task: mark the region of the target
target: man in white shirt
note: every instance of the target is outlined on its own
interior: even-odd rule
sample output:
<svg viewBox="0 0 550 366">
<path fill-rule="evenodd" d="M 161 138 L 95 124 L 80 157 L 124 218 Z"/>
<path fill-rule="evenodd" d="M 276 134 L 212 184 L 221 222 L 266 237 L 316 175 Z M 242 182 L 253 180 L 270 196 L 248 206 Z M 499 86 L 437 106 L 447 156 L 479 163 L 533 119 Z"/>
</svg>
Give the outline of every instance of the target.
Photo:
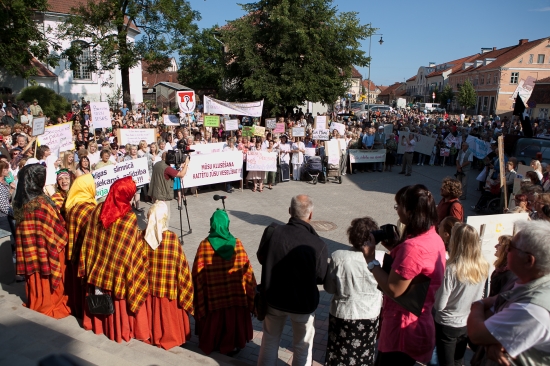
<svg viewBox="0 0 550 366">
<path fill-rule="evenodd" d="M 398 174 L 405 174 L 405 176 L 411 176 L 412 172 L 412 161 L 415 147 L 416 143 L 414 135 L 411 133 L 409 133 L 408 136 L 404 135 L 400 138 L 400 144 L 405 147 L 405 153 L 404 151 L 402 170 Z"/>
</svg>

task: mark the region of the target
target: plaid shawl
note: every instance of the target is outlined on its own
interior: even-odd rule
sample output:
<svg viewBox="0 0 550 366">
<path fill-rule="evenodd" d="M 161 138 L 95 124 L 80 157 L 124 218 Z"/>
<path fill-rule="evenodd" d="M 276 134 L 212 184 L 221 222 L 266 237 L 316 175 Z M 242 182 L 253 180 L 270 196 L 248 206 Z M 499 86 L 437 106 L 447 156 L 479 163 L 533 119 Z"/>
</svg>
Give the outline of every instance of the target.
<svg viewBox="0 0 550 366">
<path fill-rule="evenodd" d="M 58 191 L 50 197 L 53 202 L 54 202 L 56 207 L 59 212 L 63 212 L 64 210 L 64 204 L 66 197 L 66 192 L 64 195 L 62 192 Z"/>
<path fill-rule="evenodd" d="M 39 272 L 41 276 L 50 276 L 51 285 L 53 289 L 57 288 L 62 278 L 59 260 L 59 253 L 63 250 L 67 244 L 68 236 L 65 226 L 65 222 L 63 218 L 44 196 L 39 196 L 24 205 L 22 211 L 23 219 L 18 222 L 15 236 L 16 246 L 16 262 L 17 274 L 22 275 L 31 275 L 36 272 Z"/>
<path fill-rule="evenodd" d="M 78 276 L 84 277 L 87 283 L 112 292 L 117 299 L 126 299 L 132 312 L 137 312 L 146 299 L 149 292 L 148 274 L 149 270 L 146 243 L 141 239 L 136 216 L 131 212 L 119 218 L 106 229 L 100 220 L 100 214 L 104 203 L 100 203 L 92 212 L 81 249 Z"/>
<path fill-rule="evenodd" d="M 177 299 L 180 306 L 189 313 L 193 314 L 193 284 L 189 267 L 186 257 L 176 234 L 170 231 L 163 231 L 162 241 L 158 248 L 154 250 L 144 241 L 144 245 L 148 248 L 148 255 L 150 266 L 149 278 L 150 294 L 157 297 L 163 297 L 172 300 Z"/>
<path fill-rule="evenodd" d="M 83 202 L 75 205 L 70 209 L 66 215 L 67 228 L 68 234 L 68 244 L 66 254 L 67 261 L 72 261 L 77 262 L 79 259 L 79 254 L 86 229 L 93 211 L 96 205 L 87 202 Z"/>
<path fill-rule="evenodd" d="M 235 254 L 231 260 L 225 260 L 215 253 L 209 242 L 206 238 L 200 243 L 195 257 L 192 274 L 194 289 L 194 296 L 195 318 L 202 318 L 210 311 L 234 307 L 247 307 L 252 313 L 254 306 L 254 301 L 256 282 L 253 270 L 246 252 L 240 240 L 236 238 Z"/>
</svg>

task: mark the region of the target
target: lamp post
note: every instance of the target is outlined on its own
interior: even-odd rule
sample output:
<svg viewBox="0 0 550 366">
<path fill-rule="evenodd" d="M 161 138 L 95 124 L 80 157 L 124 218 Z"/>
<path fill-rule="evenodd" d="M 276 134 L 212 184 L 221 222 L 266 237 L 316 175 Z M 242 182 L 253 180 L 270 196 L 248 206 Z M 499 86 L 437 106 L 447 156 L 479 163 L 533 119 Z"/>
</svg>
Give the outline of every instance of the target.
<svg viewBox="0 0 550 366">
<path fill-rule="evenodd" d="M 370 121 L 370 115 L 371 93 L 370 89 L 371 85 L 371 78 L 370 74 L 371 66 L 371 59 L 370 61 L 371 53 L 371 45 L 372 35 L 380 35 L 381 37 L 379 41 L 380 45 L 382 45 L 384 41 L 383 40 L 382 36 L 384 35 L 382 34 L 370 34 L 369 37 L 369 57 L 368 76 L 368 80 L 367 101 L 367 115 L 369 123 Z"/>
</svg>

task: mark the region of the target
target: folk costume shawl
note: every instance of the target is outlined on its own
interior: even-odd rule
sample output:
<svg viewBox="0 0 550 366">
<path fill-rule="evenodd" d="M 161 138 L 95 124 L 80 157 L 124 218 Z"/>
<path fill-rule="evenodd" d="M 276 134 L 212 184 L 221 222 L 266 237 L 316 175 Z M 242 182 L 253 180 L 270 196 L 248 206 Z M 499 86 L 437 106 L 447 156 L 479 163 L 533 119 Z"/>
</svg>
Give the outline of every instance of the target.
<svg viewBox="0 0 550 366">
<path fill-rule="evenodd" d="M 55 208 L 53 203 L 43 192 L 46 176 L 46 168 L 39 164 L 22 167 L 18 175 L 19 181 L 14 202 L 14 208 L 17 221 L 17 228 L 15 236 L 16 246 L 16 262 L 17 274 L 29 276 L 38 271 L 41 276 L 50 276 L 51 286 L 54 290 L 58 287 L 62 279 L 61 265 L 59 259 L 59 254 L 67 244 L 68 237 L 64 219 Z"/>
<path fill-rule="evenodd" d="M 65 208 L 67 212 L 74 206 L 78 203 L 84 203 L 82 202 L 90 203 L 96 205 L 96 201 L 95 197 L 96 193 L 96 189 L 95 182 L 93 178 L 92 174 L 85 174 L 75 179 L 68 193 L 67 198 L 65 204 Z"/>
<path fill-rule="evenodd" d="M 125 216 L 128 213 L 132 211 L 130 201 L 135 194 L 137 189 L 135 184 L 130 176 L 117 180 L 111 187 L 102 208 L 100 219 L 106 229 L 108 227 L 120 218 Z"/>
<path fill-rule="evenodd" d="M 150 207 L 148 214 L 148 223 L 147 227 L 145 231 L 145 240 L 154 251 L 161 244 L 163 237 L 163 232 L 168 231 L 168 209 L 166 203 L 163 201 L 158 201 Z"/>
<path fill-rule="evenodd" d="M 208 238 L 207 238 L 215 252 L 226 260 L 230 260 L 235 252 L 236 239 L 229 231 L 229 225 L 230 221 L 227 214 L 224 210 L 217 209 L 213 214 L 210 220 L 210 230 Z"/>
</svg>

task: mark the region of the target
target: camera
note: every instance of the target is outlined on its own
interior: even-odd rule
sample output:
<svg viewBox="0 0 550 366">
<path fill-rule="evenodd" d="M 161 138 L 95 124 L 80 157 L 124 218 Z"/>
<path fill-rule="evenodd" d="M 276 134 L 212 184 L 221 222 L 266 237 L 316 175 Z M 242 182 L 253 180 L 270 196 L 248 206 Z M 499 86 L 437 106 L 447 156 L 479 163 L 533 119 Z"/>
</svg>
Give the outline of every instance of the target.
<svg viewBox="0 0 550 366">
<path fill-rule="evenodd" d="M 373 231 L 371 233 L 374 237 L 376 243 L 384 242 L 384 246 L 389 249 L 394 248 L 397 243 L 399 239 L 399 235 L 396 226 L 392 224 L 386 224 L 381 226 L 379 230 Z"/>
<path fill-rule="evenodd" d="M 193 152 L 196 150 L 189 149 L 185 141 L 181 140 L 177 143 L 176 149 L 170 150 L 167 153 L 166 159 L 166 163 L 170 165 L 174 164 L 178 167 L 187 160 L 187 157 L 191 158 L 190 157 L 189 153 Z"/>
</svg>

